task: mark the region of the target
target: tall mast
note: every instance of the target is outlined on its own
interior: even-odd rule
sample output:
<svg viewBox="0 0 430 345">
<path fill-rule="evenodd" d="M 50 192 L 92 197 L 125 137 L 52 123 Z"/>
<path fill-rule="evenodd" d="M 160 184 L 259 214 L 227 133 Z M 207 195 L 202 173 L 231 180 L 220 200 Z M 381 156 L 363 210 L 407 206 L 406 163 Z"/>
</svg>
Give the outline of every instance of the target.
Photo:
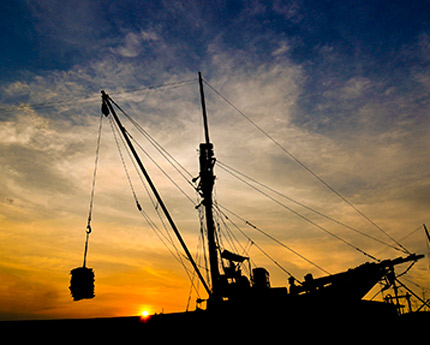
<svg viewBox="0 0 430 345">
<path fill-rule="evenodd" d="M 210 144 L 209 134 L 209 130 L 207 116 L 205 100 L 203 85 L 203 81 L 202 77 L 201 72 L 198 72 L 199 80 L 200 92 L 202 109 L 204 125 L 204 132 L 205 136 L 206 144 Z"/>
<path fill-rule="evenodd" d="M 102 109 L 103 113 L 107 116 L 110 111 L 122 134 L 129 148 L 137 163 L 148 183 L 148 184 L 157 200 L 171 227 L 177 237 L 187 256 L 203 285 L 205 289 L 210 296 L 211 292 L 197 265 L 194 260 L 185 243 L 179 231 L 161 197 L 152 181 L 134 147 L 131 142 L 126 130 L 123 126 L 114 109 L 111 103 L 111 98 L 102 90 L 102 97 L 103 105 Z"/>
<path fill-rule="evenodd" d="M 212 286 L 212 294 L 215 299 L 219 298 L 218 289 L 218 284 L 220 275 L 218 263 L 218 250 L 215 239 L 215 229 L 213 217 L 213 212 L 212 208 L 213 204 L 212 195 L 215 178 L 213 170 L 215 162 L 216 161 L 214 156 L 213 145 L 210 141 L 206 109 L 203 86 L 203 82 L 201 72 L 198 73 L 199 79 L 200 93 L 203 116 L 205 136 L 205 143 L 201 143 L 199 147 L 200 151 L 199 161 L 200 163 L 200 182 L 199 189 L 203 199 L 202 203 L 205 209 L 205 214 L 207 230 L 210 270 Z"/>
</svg>

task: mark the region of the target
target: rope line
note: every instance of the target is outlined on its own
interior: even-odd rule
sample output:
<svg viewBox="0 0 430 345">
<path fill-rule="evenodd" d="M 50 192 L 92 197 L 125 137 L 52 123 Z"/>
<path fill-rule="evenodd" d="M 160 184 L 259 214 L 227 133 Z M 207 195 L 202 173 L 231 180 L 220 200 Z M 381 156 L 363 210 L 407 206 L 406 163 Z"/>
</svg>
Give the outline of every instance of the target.
<svg viewBox="0 0 430 345">
<path fill-rule="evenodd" d="M 118 152 L 125 172 L 127 180 L 137 207 L 140 212 L 142 208 L 140 204 L 132 182 L 131 179 L 121 148 L 116 131 L 116 126 L 115 126 L 111 117 L 109 117 L 110 123 L 115 141 L 117 146 Z M 120 138 L 122 138 L 121 135 Z M 124 141 L 123 144 L 124 146 Z"/>
<path fill-rule="evenodd" d="M 370 254 L 361 249 L 337 235 L 326 229 L 305 216 L 299 213 L 290 207 L 282 203 L 276 199 L 272 196 L 250 184 L 250 183 L 241 178 L 237 176 L 235 176 L 245 184 L 249 186 L 276 203 L 309 223 L 315 227 L 328 234 L 338 240 L 342 242 L 352 248 L 375 261 L 381 261 L 376 258 Z"/>
<path fill-rule="evenodd" d="M 216 94 L 220 97 L 259 131 L 275 144 L 279 148 L 298 164 L 321 183 L 332 192 L 335 194 L 352 208 L 362 217 L 375 227 L 377 229 L 389 238 L 401 248 L 403 249 L 406 254 L 411 254 L 405 247 L 390 235 L 374 222 L 354 205 L 341 194 L 326 182 L 318 175 L 314 172 L 305 164 L 296 157 L 268 133 L 242 111 L 236 106 L 227 98 L 224 96 L 205 80 L 204 79 L 205 84 Z"/>
<path fill-rule="evenodd" d="M 103 114 L 101 114 L 100 119 L 96 147 L 96 154 L 94 166 L 93 177 L 91 187 L 90 202 L 89 207 L 89 211 L 86 230 L 86 238 L 85 243 L 84 254 L 83 267 L 86 267 L 86 263 L 88 250 L 89 240 L 89 236 L 92 231 L 91 225 L 93 210 L 94 201 L 95 193 L 95 189 L 97 170 L 100 152 L 100 147 L 102 132 Z"/>
<path fill-rule="evenodd" d="M 27 103 L 16 105 L 4 105 L 0 106 L 0 113 L 6 113 L 24 109 L 28 107 L 32 109 L 39 109 L 52 108 L 58 106 L 64 105 L 68 105 L 81 104 L 85 102 L 99 102 L 99 94 L 87 97 L 79 97 L 63 99 L 57 99 L 53 101 L 48 101 L 36 103 Z M 169 90 L 174 89 L 183 85 L 191 85 L 197 82 L 197 78 L 190 79 L 176 82 L 167 83 L 144 87 L 139 88 L 129 89 L 122 91 L 116 92 L 117 95 L 125 95 L 142 91 L 147 91 L 147 92 L 156 90 L 163 89 Z"/>
<path fill-rule="evenodd" d="M 131 123 L 148 141 L 160 154 L 178 173 L 195 191 L 197 187 L 189 180 L 194 176 L 175 158 L 155 139 L 138 123 L 123 109 L 118 105 L 115 101 L 111 100 L 114 105 L 118 108 Z M 134 139 L 132 135 L 127 131 L 128 135 L 134 142 L 151 160 L 163 173 L 173 183 L 177 186 L 171 179 L 167 174 L 155 161 L 147 152 L 138 141 Z M 184 192 L 181 188 L 181 191 L 188 199 L 193 200 Z"/>
<path fill-rule="evenodd" d="M 216 205 L 220 208 L 222 208 L 240 220 L 248 226 L 259 232 L 270 239 L 283 247 L 310 264 L 325 273 L 330 274 L 328 271 L 312 261 L 275 238 L 266 232 L 251 223 L 240 216 L 234 212 L 225 207 L 226 206 Z M 257 244 L 253 241 L 245 234 L 233 223 L 234 226 L 249 240 L 255 245 Z M 231 221 L 229 217 L 223 212 L 220 209 L 219 211 L 226 219 Z"/>
<path fill-rule="evenodd" d="M 110 122 L 115 141 L 116 142 L 121 161 L 123 165 L 128 182 L 139 212 L 144 218 L 151 229 L 174 258 L 181 264 L 185 271 L 192 285 L 196 291 L 199 296 L 198 287 L 196 287 L 191 275 L 190 271 L 187 267 L 181 255 L 179 250 L 171 237 L 167 231 L 168 236 L 165 235 L 158 227 L 148 214 L 142 207 L 139 201 L 134 187 L 122 152 L 121 147 L 116 131 L 118 131 L 111 117 L 109 117 Z M 121 136 L 120 137 L 127 152 L 130 157 L 130 154 Z M 172 246 L 174 250 L 170 249 L 167 242 Z M 156 211 L 157 209 L 155 205 Z"/>
<path fill-rule="evenodd" d="M 218 211 L 221 214 L 229 221 L 230 221 L 233 226 L 254 246 L 265 256 L 271 261 L 279 268 L 290 277 L 294 277 L 293 275 L 282 266 L 271 256 L 260 246 L 254 241 L 236 224 L 223 212 L 219 209 L 222 208 L 229 212 L 240 219 L 242 220 L 244 219 L 237 215 L 235 213 L 220 205 L 217 205 Z"/>
<path fill-rule="evenodd" d="M 276 194 L 281 197 L 286 199 L 308 210 L 331 221 L 348 229 L 377 242 L 393 249 L 403 252 L 404 251 L 394 246 L 379 239 L 361 231 L 355 228 L 340 221 L 329 216 L 306 205 L 274 189 L 269 186 L 258 181 L 248 176 L 234 168 L 218 160 L 217 159 L 218 166 L 225 171 L 231 175 L 237 178 L 238 177 L 231 172 L 233 172 L 254 183 Z M 251 187 L 255 190 L 260 191 L 252 186 Z M 239 177 L 238 180 L 242 181 Z"/>
</svg>

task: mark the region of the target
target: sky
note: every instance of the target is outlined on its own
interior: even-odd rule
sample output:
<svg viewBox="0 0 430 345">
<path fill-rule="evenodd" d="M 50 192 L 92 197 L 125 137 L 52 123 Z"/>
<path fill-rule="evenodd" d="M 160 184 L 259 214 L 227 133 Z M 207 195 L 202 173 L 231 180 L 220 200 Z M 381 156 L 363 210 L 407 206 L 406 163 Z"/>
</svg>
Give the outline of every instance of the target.
<svg viewBox="0 0 430 345">
<path fill-rule="evenodd" d="M 299 278 L 310 272 L 316 276 L 342 271 L 369 261 L 406 255 L 398 249 L 400 243 L 410 252 L 428 255 L 422 223 L 430 224 L 430 147 L 428 136 L 430 125 L 430 12 L 426 1 L 159 1 L 97 1 L 16 0 L 1 3 L 0 106 L 0 320 L 138 315 L 144 308 L 152 313 L 181 311 L 195 308 L 196 296 L 186 270 L 173 254 L 161 222 L 155 232 L 137 210 L 127 175 L 144 210 L 158 223 L 156 212 L 124 148 L 121 152 L 128 168 L 125 172 L 109 120 L 103 118 L 90 241 L 87 263 L 96 273 L 95 299 L 73 302 L 69 290 L 70 270 L 82 264 L 100 115 L 100 90 L 104 90 L 188 171 L 185 179 L 163 159 L 146 138 L 123 116 L 125 125 L 136 141 L 147 168 L 194 256 L 198 257 L 200 226 L 196 195 L 189 181 L 198 175 L 198 144 L 204 140 L 197 72 L 203 72 L 211 138 L 217 160 L 215 198 L 229 218 L 216 218 L 221 228 L 242 229 L 235 234 L 255 264 L 269 268 L 273 286 L 286 285 L 288 276 L 253 244 L 265 249 L 286 271 Z M 416 293 L 430 292 L 428 257 L 417 263 L 404 277 Z M 261 183 L 259 193 L 232 175 L 230 167 Z M 249 222 L 284 244 L 282 248 L 244 221 Z M 182 190 L 164 177 L 165 170 Z M 161 171 L 149 157 L 160 162 Z"/>
</svg>

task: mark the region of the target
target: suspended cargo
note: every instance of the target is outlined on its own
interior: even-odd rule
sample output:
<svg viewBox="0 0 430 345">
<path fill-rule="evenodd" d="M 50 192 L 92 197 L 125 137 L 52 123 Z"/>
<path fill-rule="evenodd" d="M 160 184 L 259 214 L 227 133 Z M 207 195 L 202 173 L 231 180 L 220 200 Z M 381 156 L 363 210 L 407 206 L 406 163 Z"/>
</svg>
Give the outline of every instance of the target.
<svg viewBox="0 0 430 345">
<path fill-rule="evenodd" d="M 71 270 L 71 275 L 72 275 L 69 288 L 71 292 L 74 302 L 83 299 L 91 299 L 95 297 L 94 290 L 95 286 L 94 284 L 95 280 L 95 276 L 94 272 L 91 268 L 83 267 L 79 267 Z"/>
</svg>

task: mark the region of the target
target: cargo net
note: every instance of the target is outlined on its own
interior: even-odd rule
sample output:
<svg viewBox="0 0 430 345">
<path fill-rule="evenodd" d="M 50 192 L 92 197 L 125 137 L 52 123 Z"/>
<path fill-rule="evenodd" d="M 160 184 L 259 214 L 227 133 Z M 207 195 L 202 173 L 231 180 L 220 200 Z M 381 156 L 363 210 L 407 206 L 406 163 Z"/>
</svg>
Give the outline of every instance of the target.
<svg viewBox="0 0 430 345">
<path fill-rule="evenodd" d="M 94 290 L 94 284 L 95 278 L 94 272 L 91 268 L 83 267 L 72 269 L 71 274 L 70 289 L 74 302 L 83 299 L 90 299 L 95 297 Z"/>
</svg>

